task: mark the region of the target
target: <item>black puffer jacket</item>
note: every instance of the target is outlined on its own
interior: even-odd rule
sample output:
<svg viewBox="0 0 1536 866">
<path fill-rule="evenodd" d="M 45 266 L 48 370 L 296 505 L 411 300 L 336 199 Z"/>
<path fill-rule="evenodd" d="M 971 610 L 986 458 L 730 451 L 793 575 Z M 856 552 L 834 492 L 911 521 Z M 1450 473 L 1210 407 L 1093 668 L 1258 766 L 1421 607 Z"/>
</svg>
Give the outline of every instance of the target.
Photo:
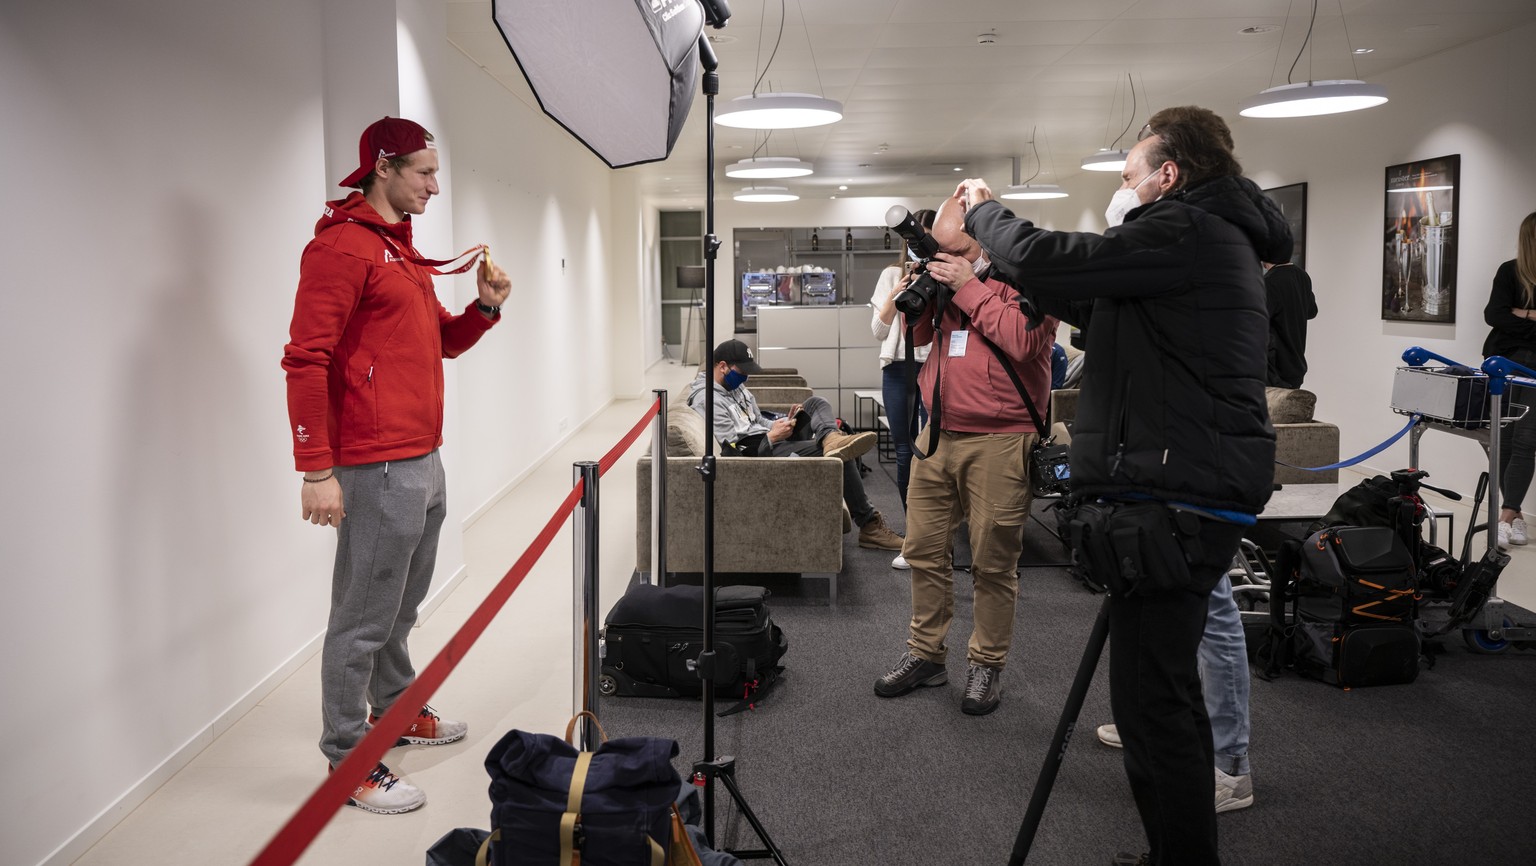
<svg viewBox="0 0 1536 866">
<path fill-rule="evenodd" d="M 1083 380 L 1071 445 L 1074 494 L 1087 496 L 1132 493 L 1208 507 L 1258 513 L 1272 491 L 1275 448 L 1265 402 L 1267 314 L 1261 261 L 1287 261 L 1293 242 L 1282 214 L 1254 183 L 1240 177 L 1219 178 L 1132 210 L 1123 225 L 1101 234 L 1042 231 L 993 201 L 969 209 L 965 229 L 980 242 L 994 266 L 1044 310 L 1071 322 L 1084 300 L 1093 299 Z"/>
</svg>

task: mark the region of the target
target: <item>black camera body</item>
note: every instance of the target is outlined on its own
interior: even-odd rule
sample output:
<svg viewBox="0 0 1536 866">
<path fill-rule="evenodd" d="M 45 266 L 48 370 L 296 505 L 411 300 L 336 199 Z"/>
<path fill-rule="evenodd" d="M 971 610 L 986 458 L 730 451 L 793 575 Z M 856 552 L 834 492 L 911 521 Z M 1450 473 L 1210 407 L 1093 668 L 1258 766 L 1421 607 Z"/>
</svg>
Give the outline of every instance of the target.
<svg viewBox="0 0 1536 866">
<path fill-rule="evenodd" d="M 894 304 L 897 310 L 908 316 L 915 317 L 936 301 L 945 300 L 953 293 L 953 289 L 932 277 L 927 270 L 928 264 L 940 250 L 933 238 L 916 221 L 906 208 L 897 205 L 891 207 L 886 214 L 887 225 L 906 241 L 918 260 L 912 272 L 916 279 L 895 298 Z"/>
</svg>

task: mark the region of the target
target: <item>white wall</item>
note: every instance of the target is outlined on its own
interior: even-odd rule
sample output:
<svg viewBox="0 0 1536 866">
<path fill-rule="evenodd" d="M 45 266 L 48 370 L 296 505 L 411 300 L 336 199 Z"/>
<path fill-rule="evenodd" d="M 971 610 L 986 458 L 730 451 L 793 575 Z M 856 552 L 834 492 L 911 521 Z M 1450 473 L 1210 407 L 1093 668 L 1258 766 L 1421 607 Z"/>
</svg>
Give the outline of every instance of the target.
<svg viewBox="0 0 1536 866">
<path fill-rule="evenodd" d="M 1321 312 L 1309 329 L 1307 388 L 1318 393 L 1317 416 L 1340 425 L 1342 457 L 1360 453 L 1402 427 L 1406 419 L 1390 411 L 1391 379 L 1404 349 L 1416 344 L 1465 363 L 1480 364 L 1482 343 L 1488 332 L 1482 314 L 1497 265 L 1514 257 L 1517 223 L 1536 208 L 1536 169 L 1531 142 L 1536 139 L 1536 116 L 1531 112 L 1530 82 L 1536 80 L 1535 25 L 1435 56 L 1372 82 L 1387 86 L 1391 102 L 1375 109 L 1333 117 L 1263 121 L 1238 118 L 1233 125 L 1240 158 L 1249 174 L 1266 187 L 1308 182 L 1308 268 Z M 1380 320 L 1384 169 L 1389 165 L 1450 154 L 1461 154 L 1460 214 L 1455 241 L 1460 245 L 1455 324 L 1417 324 Z M 1431 432 L 1422 440 L 1420 465 L 1433 475 L 1431 481 L 1471 493 L 1487 459 L 1472 441 Z M 1367 463 L 1381 472 L 1409 465 L 1406 439 Z"/>
<path fill-rule="evenodd" d="M 439 257 L 488 241 L 513 277 L 512 315 L 448 370 L 446 449 L 451 503 L 435 591 L 462 568 L 461 524 L 613 397 L 615 369 L 642 367 L 638 348 L 613 339 L 613 302 L 638 281 L 642 243 L 631 226 L 631 256 L 610 255 L 610 173 L 578 143 L 508 93 L 445 42 L 441 0 L 281 0 L 260 4 L 144 0 L 131 4 L 0 4 L 0 115 L 9 119 L 0 146 L 10 197 L 0 237 L 8 278 L 0 299 L 0 362 L 6 371 L 0 448 L 11 457 L 0 501 L 0 571 L 6 579 L 8 623 L 0 633 L 0 705 L 27 726 L 25 745 L 8 755 L 0 797 L 0 863 L 71 860 L 313 651 L 326 615 L 334 534 L 300 522 L 280 366 L 300 256 L 324 200 L 342 195 L 335 181 L 354 165 L 361 126 L 386 113 L 418 118 L 439 137 L 445 192 L 417 223 L 418 248 Z M 460 309 L 475 296 L 471 277 L 438 280 L 439 298 Z"/>
</svg>

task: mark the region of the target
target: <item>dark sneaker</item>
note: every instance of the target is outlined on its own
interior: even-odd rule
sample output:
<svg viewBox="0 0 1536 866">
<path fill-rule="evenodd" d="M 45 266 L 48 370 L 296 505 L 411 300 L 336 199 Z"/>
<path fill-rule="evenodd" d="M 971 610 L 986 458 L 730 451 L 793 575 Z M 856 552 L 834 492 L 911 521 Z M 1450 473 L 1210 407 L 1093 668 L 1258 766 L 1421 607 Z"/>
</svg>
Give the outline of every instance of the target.
<svg viewBox="0 0 1536 866">
<path fill-rule="evenodd" d="M 919 688 L 940 686 L 947 683 L 947 671 L 944 665 L 924 660 L 909 653 L 903 655 L 894 668 L 876 680 L 874 690 L 878 696 L 890 698 L 905 695 Z"/>
<path fill-rule="evenodd" d="M 1000 702 L 1001 684 L 1001 668 L 971 664 L 968 669 L 965 696 L 962 702 L 962 712 L 971 715 L 984 715 L 996 710 Z"/>
</svg>

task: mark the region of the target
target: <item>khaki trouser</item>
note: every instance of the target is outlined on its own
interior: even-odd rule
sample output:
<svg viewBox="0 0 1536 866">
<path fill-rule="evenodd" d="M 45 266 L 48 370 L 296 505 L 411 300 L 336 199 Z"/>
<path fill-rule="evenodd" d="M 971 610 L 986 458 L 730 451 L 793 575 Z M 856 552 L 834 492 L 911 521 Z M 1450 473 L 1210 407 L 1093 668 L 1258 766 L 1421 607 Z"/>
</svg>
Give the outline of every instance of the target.
<svg viewBox="0 0 1536 866">
<path fill-rule="evenodd" d="M 1031 433 L 982 434 L 941 431 L 937 450 L 929 459 L 913 461 L 908 493 L 907 532 L 902 554 L 911 566 L 912 616 L 908 646 L 914 656 L 936 663 L 945 663 L 947 651 L 945 640 L 953 615 L 953 533 L 963 517 L 969 524 L 974 584 L 974 626 L 967 653 L 969 663 L 1002 668 L 1010 646 L 1018 587 L 1017 566 L 1031 500 L 1026 467 L 1028 451 L 1036 437 Z"/>
</svg>

